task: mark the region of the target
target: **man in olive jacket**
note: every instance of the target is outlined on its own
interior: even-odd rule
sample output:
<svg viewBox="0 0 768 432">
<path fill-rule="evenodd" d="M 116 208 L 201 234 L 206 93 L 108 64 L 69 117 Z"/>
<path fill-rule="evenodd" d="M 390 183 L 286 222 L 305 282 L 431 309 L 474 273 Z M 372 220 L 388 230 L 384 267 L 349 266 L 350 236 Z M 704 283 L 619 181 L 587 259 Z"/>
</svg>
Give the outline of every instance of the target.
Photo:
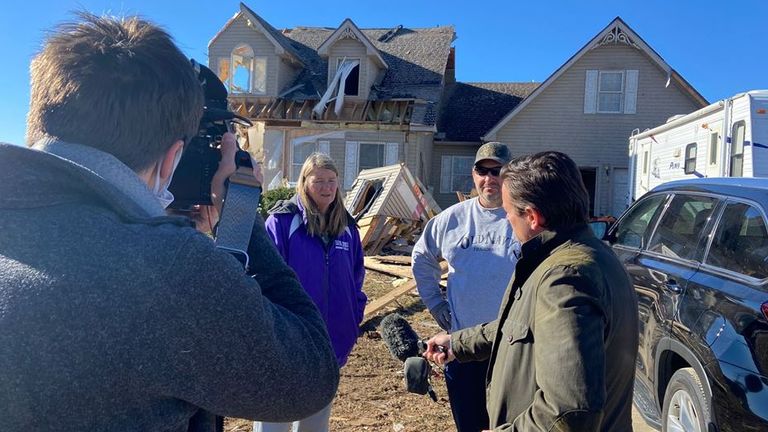
<svg viewBox="0 0 768 432">
<path fill-rule="evenodd" d="M 637 300 L 628 275 L 609 247 L 596 238 L 586 224 L 589 198 L 575 163 L 566 155 L 556 152 L 544 152 L 512 160 L 502 172 L 502 198 L 507 217 L 522 246 L 522 254 L 507 290 L 497 320 L 447 335 L 438 335 L 430 340 L 426 357 L 441 364 L 454 358 L 460 361 L 490 359 L 488 375 L 488 409 L 492 429 L 503 431 L 631 431 L 631 409 L 635 361 L 638 343 Z M 436 349 L 438 345 L 451 348 L 444 353 Z"/>
</svg>

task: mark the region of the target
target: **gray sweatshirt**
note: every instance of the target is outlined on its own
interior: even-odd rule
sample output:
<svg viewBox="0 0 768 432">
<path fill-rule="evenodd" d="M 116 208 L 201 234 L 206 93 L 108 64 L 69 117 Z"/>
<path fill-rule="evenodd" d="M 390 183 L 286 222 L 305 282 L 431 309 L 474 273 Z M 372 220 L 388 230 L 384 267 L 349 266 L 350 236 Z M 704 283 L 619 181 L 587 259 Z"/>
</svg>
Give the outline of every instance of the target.
<svg viewBox="0 0 768 432">
<path fill-rule="evenodd" d="M 338 383 L 338 368 L 320 315 L 292 272 L 277 254 L 262 227 L 255 229 L 249 250 L 252 262 L 258 263 L 255 279 L 247 276 L 235 258 L 214 248 L 211 239 L 193 229 L 186 218 L 157 216 L 150 192 L 138 182 L 128 180 L 131 171 L 109 155 L 84 154 L 71 146 L 56 153 L 73 152 L 65 157 L 0 143 L 0 431 L 58 430 L 141 431 L 186 431 L 189 418 L 201 408 L 218 415 L 270 421 L 286 421 L 306 417 L 330 403 Z"/>
<path fill-rule="evenodd" d="M 514 237 L 512 229 L 502 208 L 488 209 L 481 206 L 476 197 L 449 207 L 428 222 L 412 253 L 413 265 L 412 269 L 419 293 L 426 306 L 431 310 L 444 300 L 439 285 L 440 277 L 439 258 L 445 259 L 449 265 L 446 295 L 452 314 L 451 329 L 454 331 L 496 319 L 504 292 L 513 272 L 520 246 Z"/>
</svg>

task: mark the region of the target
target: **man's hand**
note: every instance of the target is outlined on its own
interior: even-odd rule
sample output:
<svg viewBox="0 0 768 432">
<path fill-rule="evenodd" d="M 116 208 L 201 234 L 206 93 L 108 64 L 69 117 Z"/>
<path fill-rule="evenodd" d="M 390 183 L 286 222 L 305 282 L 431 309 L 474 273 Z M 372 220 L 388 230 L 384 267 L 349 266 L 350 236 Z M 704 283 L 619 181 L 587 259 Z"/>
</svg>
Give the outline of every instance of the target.
<svg viewBox="0 0 768 432">
<path fill-rule="evenodd" d="M 427 350 L 424 352 L 423 357 L 437 364 L 442 365 L 455 359 L 455 356 L 451 348 L 451 335 L 447 334 L 440 334 L 433 337 L 427 341 Z"/>
<path fill-rule="evenodd" d="M 446 331 L 451 331 L 451 312 L 450 307 L 447 301 L 444 301 L 439 304 L 430 310 L 431 314 L 441 328 Z"/>
</svg>

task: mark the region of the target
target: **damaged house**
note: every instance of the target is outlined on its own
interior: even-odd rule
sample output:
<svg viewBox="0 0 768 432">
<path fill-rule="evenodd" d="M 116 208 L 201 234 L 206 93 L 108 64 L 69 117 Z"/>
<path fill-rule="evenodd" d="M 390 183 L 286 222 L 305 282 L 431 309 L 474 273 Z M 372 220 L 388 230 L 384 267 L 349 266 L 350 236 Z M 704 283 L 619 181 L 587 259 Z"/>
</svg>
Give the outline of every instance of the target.
<svg viewBox="0 0 768 432">
<path fill-rule="evenodd" d="M 455 32 L 452 26 L 421 28 L 392 27 L 361 29 L 349 18 L 336 27 L 299 27 L 277 30 L 242 2 L 239 10 L 209 42 L 209 65 L 229 88 L 230 107 L 255 123 L 247 132 L 247 149 L 265 163 L 265 180 L 267 188 L 296 181 L 302 163 L 312 151 L 328 152 L 339 165 L 343 189 L 349 193 L 360 171 L 402 163 L 425 186 L 442 209 L 458 201 L 456 191 L 467 193 L 472 189 L 471 170 L 474 153 L 483 142 L 498 140 L 510 145 L 514 156 L 553 148 L 570 154 L 581 168 L 591 195 L 594 215 L 619 213 L 628 170 L 627 139 L 634 128 L 644 129 L 664 122 L 671 115 L 690 112 L 706 105 L 706 100 L 618 17 L 542 83 L 462 83 L 455 80 Z"/>
</svg>

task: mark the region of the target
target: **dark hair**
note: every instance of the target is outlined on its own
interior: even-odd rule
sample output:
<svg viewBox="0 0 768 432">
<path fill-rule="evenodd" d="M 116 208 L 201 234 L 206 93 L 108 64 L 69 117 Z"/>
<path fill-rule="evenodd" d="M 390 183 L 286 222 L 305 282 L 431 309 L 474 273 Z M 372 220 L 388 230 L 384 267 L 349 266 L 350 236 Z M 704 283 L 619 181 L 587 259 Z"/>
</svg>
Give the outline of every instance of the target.
<svg viewBox="0 0 768 432">
<path fill-rule="evenodd" d="M 525 206 L 537 209 L 545 219 L 546 228 L 554 230 L 569 228 L 573 226 L 586 223 L 588 219 L 589 196 L 577 166 L 566 154 L 554 151 L 547 151 L 514 159 L 503 168 L 500 175 L 509 195 L 520 215 L 524 212 Z"/>
<path fill-rule="evenodd" d="M 64 23 L 48 36 L 42 49 L 31 62 L 31 77 L 30 108 L 27 119 L 27 141 L 29 145 L 45 136 L 52 136 L 64 141 L 86 145 L 112 154 L 136 172 L 150 167 L 175 141 L 196 135 L 204 103 L 203 92 L 193 67 L 168 34 L 157 26 L 139 17 L 99 17 L 86 12 L 78 12 L 79 22 Z"/>
</svg>

